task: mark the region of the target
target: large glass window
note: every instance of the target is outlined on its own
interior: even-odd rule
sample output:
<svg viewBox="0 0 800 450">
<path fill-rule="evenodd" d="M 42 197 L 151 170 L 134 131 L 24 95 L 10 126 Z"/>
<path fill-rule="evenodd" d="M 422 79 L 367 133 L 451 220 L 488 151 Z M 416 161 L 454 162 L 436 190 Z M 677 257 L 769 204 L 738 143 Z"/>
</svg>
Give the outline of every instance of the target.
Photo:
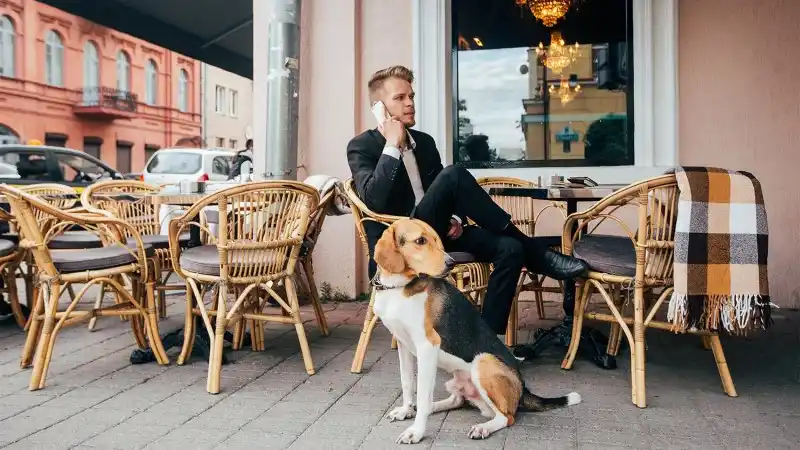
<svg viewBox="0 0 800 450">
<path fill-rule="evenodd" d="M 156 63 L 151 59 L 149 59 L 146 64 L 145 71 L 145 102 L 149 105 L 156 105 L 157 99 L 158 73 Z"/>
<path fill-rule="evenodd" d="M 117 54 L 116 61 L 117 89 L 122 93 L 126 93 L 130 92 L 131 70 L 130 58 L 124 51 L 120 50 Z"/>
<path fill-rule="evenodd" d="M 569 10 L 549 28 L 533 15 L 531 6 L 537 1 L 502 0 L 489 2 L 483 0 L 452 0 L 454 56 L 455 133 L 454 161 L 467 167 L 572 166 L 633 165 L 633 135 L 632 0 L 610 0 L 586 2 L 571 1 Z"/>
<path fill-rule="evenodd" d="M 182 68 L 179 73 L 178 92 L 178 107 L 181 112 L 187 112 L 188 110 L 189 80 L 187 72 Z"/>
<path fill-rule="evenodd" d="M 46 35 L 45 40 L 45 80 L 47 84 L 52 86 L 63 87 L 64 67 L 64 48 L 61 36 L 53 30 L 49 30 Z"/>
<path fill-rule="evenodd" d="M 14 67 L 15 59 L 15 31 L 14 24 L 8 16 L 4 15 L 0 15 L 0 76 L 11 77 L 15 77 L 15 71 Z"/>
</svg>

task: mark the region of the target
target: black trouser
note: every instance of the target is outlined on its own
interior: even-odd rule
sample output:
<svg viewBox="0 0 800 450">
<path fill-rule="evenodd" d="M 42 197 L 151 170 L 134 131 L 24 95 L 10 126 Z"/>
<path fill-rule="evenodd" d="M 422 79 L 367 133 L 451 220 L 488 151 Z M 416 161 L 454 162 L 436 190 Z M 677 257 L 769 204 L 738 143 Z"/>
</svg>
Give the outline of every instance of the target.
<svg viewBox="0 0 800 450">
<path fill-rule="evenodd" d="M 467 170 L 456 166 L 447 166 L 435 179 L 414 211 L 412 217 L 422 220 L 432 226 L 441 236 L 447 251 L 459 251 L 471 253 L 479 262 L 490 262 L 495 266 L 490 276 L 482 316 L 496 334 L 505 334 L 508 320 L 522 267 L 526 266 L 533 272 L 542 265 L 546 247 L 531 238 L 527 238 L 510 224 L 510 215 L 497 205 L 484 189 Z M 474 221 L 479 227 L 465 226 L 463 233 L 457 240 L 446 238 L 452 215 L 456 213 Z"/>
</svg>

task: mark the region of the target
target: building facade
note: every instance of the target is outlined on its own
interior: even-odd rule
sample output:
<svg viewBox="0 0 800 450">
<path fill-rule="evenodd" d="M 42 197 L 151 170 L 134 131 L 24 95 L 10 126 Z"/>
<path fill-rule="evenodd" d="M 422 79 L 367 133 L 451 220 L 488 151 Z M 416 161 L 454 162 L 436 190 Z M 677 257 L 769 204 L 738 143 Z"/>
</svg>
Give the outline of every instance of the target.
<svg viewBox="0 0 800 450">
<path fill-rule="evenodd" d="M 800 60 L 791 56 L 800 43 L 800 2 L 738 0 L 735 8 L 722 8 L 717 0 L 651 0 L 579 2 L 587 19 L 580 20 L 581 11 L 571 11 L 558 26 L 567 44 L 579 42 L 587 51 L 611 43 L 634 44 L 615 48 L 610 66 L 610 86 L 595 78 L 596 67 L 573 66 L 584 91 L 564 106 L 554 95 L 548 103 L 550 117 L 560 121 L 547 138 L 538 122 L 543 106 L 534 103 L 539 80 L 530 80 L 534 58 L 528 51 L 550 41 L 549 31 L 525 9 L 514 9 L 517 0 L 480 1 L 476 0 L 335 0 L 303 2 L 301 22 L 299 174 L 325 174 L 344 179 L 351 177 L 345 154 L 349 139 L 374 125 L 365 84 L 375 70 L 399 63 L 416 70 L 417 128 L 434 136 L 445 164 L 458 162 L 459 129 L 488 136 L 490 147 L 511 161 L 470 168 L 476 176 L 511 176 L 534 180 L 552 175 L 588 176 L 601 183 L 627 183 L 658 174 L 675 165 L 707 165 L 750 171 L 760 179 L 766 199 L 771 237 L 769 261 L 771 296 L 781 306 L 800 306 L 800 246 L 795 238 L 800 220 L 797 188 L 785 184 L 795 176 L 798 138 L 790 129 L 800 121 L 800 86 L 792 80 L 800 70 Z M 366 265 L 350 216 L 328 218 L 314 253 L 318 285 L 325 282 L 352 295 L 367 290 Z M 585 136 L 594 121 L 611 114 L 625 116 L 603 132 L 623 155 L 612 164 L 586 162 Z M 265 105 L 269 72 L 267 51 L 255 51 L 255 105 Z M 270 2 L 254 2 L 254 44 L 258 48 L 268 41 Z M 544 31 L 520 41 L 513 22 L 518 20 Z M 264 144 L 267 130 L 255 126 L 255 155 L 267 153 Z M 541 142 L 548 141 L 559 161 L 546 162 Z M 459 120 L 459 100 L 466 100 L 470 127 Z M 253 124 L 267 124 L 265 108 L 255 108 Z M 455 50 L 459 33 L 470 43 L 471 50 Z M 558 230 L 563 218 L 536 229 L 545 232 Z M 529 138 L 517 124 L 527 117 Z M 521 65 L 530 65 L 527 74 L 520 73 Z M 568 114 L 583 118 L 569 123 Z M 497 13 L 508 3 L 511 11 Z M 572 142 L 567 153 L 564 141 Z M 477 48 L 476 36 L 484 47 Z"/>
<path fill-rule="evenodd" d="M 245 148 L 246 140 L 252 138 L 253 96 L 253 81 L 208 64 L 202 64 L 203 96 L 203 134 L 207 146 L 229 148 L 239 150 Z"/>
<path fill-rule="evenodd" d="M 180 138 L 201 135 L 200 65 L 197 61 L 63 12 L 33 0 L 1 0 L 0 5 L 0 141 L 5 142 L 37 140 L 47 144 L 83 150 L 100 158 L 121 172 L 137 172 L 141 170 L 148 155 L 156 149 L 172 145 Z"/>
</svg>

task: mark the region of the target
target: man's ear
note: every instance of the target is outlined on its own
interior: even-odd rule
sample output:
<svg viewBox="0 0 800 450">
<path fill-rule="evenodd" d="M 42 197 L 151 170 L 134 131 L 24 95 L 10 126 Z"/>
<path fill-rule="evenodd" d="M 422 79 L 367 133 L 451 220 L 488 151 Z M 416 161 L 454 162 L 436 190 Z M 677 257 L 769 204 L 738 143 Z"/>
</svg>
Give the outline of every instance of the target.
<svg viewBox="0 0 800 450">
<path fill-rule="evenodd" d="M 374 255 L 374 259 L 378 266 L 393 274 L 398 274 L 403 272 L 406 267 L 405 261 L 397 246 L 394 227 L 391 227 L 386 230 L 376 244 Z"/>
</svg>

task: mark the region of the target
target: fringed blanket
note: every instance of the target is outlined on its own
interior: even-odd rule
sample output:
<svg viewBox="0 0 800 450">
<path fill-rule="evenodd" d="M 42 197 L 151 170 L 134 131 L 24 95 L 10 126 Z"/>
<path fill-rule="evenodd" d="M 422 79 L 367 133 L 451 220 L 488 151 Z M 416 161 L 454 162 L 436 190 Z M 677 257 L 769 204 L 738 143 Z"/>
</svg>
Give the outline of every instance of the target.
<svg viewBox="0 0 800 450">
<path fill-rule="evenodd" d="M 321 198 L 334 189 L 334 197 L 326 212 L 329 215 L 334 216 L 350 214 L 351 212 L 349 205 L 342 183 L 335 177 L 324 175 L 312 175 L 305 179 L 303 182 L 317 188 Z"/>
<path fill-rule="evenodd" d="M 679 167 L 676 171 L 679 194 L 675 239 L 674 290 L 669 307 L 668 319 L 681 330 L 694 329 L 713 331 L 723 330 L 736 334 L 744 332 L 753 325 L 766 330 L 770 324 L 770 300 L 767 275 L 768 233 L 767 217 L 760 183 L 749 173 L 702 167 Z"/>
</svg>

